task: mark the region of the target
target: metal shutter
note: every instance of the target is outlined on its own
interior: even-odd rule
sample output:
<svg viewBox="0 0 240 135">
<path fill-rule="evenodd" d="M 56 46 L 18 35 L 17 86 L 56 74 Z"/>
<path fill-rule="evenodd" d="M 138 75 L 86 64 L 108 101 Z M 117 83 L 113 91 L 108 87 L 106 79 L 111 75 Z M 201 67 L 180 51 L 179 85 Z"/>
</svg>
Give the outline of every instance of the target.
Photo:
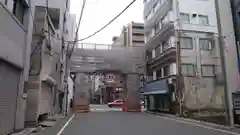
<svg viewBox="0 0 240 135">
<path fill-rule="evenodd" d="M 42 81 L 42 86 L 39 106 L 39 115 L 46 114 L 47 112 L 47 114 L 51 112 L 52 102 L 51 102 L 52 100 L 51 87 L 46 84 L 43 82 Z"/>
<path fill-rule="evenodd" d="M 0 61 L 0 135 L 6 134 L 12 132 L 14 129 L 15 119 L 17 99 L 19 84 L 20 77 L 20 73 L 21 71 L 16 68 L 15 68 L 9 64 L 5 63 L 7 62 Z"/>
</svg>

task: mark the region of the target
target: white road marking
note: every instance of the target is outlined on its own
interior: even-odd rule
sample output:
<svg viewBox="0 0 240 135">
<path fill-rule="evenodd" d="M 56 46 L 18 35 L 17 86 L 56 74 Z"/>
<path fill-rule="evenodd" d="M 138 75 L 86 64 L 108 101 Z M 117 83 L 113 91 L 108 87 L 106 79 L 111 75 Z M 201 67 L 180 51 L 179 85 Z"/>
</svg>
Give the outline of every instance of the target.
<svg viewBox="0 0 240 135">
<path fill-rule="evenodd" d="M 158 117 L 156 118 L 161 118 L 162 119 L 174 121 L 180 123 L 192 125 L 194 126 L 203 128 L 216 131 L 230 134 L 235 135 L 240 135 L 239 133 L 229 131 L 222 129 L 214 128 L 209 126 L 205 126 L 200 124 L 192 123 L 182 120 L 179 120 L 171 118 L 159 116 L 155 116 L 155 115 L 148 114 L 148 115 Z"/>
<path fill-rule="evenodd" d="M 75 116 L 75 115 L 74 113 L 71 117 L 60 130 L 56 135 L 61 135 L 64 130 Z"/>
<path fill-rule="evenodd" d="M 90 111 L 95 112 L 102 112 L 115 111 L 121 111 L 121 108 L 91 108 Z"/>
</svg>

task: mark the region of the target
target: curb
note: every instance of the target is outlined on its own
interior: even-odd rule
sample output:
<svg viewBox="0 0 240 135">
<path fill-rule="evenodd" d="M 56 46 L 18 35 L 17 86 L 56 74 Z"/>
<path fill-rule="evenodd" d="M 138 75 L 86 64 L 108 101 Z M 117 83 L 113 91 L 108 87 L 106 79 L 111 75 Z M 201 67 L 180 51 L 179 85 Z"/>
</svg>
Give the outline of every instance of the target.
<svg viewBox="0 0 240 135">
<path fill-rule="evenodd" d="M 34 128 L 27 128 L 22 131 L 18 133 L 14 133 L 10 135 L 28 135 L 34 132 L 35 131 L 40 129 L 42 127 L 38 127 Z"/>
<path fill-rule="evenodd" d="M 234 127 L 226 126 L 213 123 L 204 121 L 197 120 L 189 118 L 183 117 L 178 117 L 180 116 L 170 114 L 162 113 L 155 112 L 145 111 L 147 113 L 152 115 L 156 115 L 159 116 L 172 118 L 188 122 L 196 123 L 198 124 L 205 125 L 209 126 L 214 127 L 225 129 L 234 129 Z"/>
</svg>

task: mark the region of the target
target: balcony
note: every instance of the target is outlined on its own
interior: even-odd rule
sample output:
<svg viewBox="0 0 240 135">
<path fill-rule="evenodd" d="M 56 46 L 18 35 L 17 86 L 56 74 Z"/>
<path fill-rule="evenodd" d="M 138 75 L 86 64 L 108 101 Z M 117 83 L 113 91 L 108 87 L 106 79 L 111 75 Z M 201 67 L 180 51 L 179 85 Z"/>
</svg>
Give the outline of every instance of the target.
<svg viewBox="0 0 240 135">
<path fill-rule="evenodd" d="M 137 36 L 133 35 L 132 38 L 133 41 L 143 41 L 144 43 L 144 36 Z"/>
<path fill-rule="evenodd" d="M 144 32 L 144 29 L 134 29 L 133 27 L 132 33 L 143 34 L 144 34 L 145 30 Z"/>
<path fill-rule="evenodd" d="M 24 30 L 23 26 L 17 18 L 0 2 L 0 15 L 2 18 L 0 22 L 0 42 L 1 40 L 0 47 L 0 59 L 3 59 L 17 66 L 22 68 L 24 64 L 24 58 L 26 43 L 25 41 L 26 37 L 26 30 Z"/>
<path fill-rule="evenodd" d="M 176 48 L 174 47 L 170 47 L 172 48 L 169 48 L 162 53 L 158 56 L 147 62 L 147 63 L 151 69 L 155 69 L 153 68 L 160 66 L 158 65 L 163 65 L 167 63 L 171 63 L 176 61 Z"/>
<path fill-rule="evenodd" d="M 163 28 L 158 31 L 152 38 L 147 41 L 146 45 L 146 49 L 151 49 L 156 48 L 159 44 L 161 42 L 166 40 L 169 36 L 174 34 L 174 23 L 173 21 L 169 21 L 168 23 L 163 25 Z"/>
<path fill-rule="evenodd" d="M 146 21 L 144 26 L 146 31 L 148 31 L 148 29 L 150 29 L 154 27 L 155 23 L 155 22 L 160 21 L 163 16 L 167 14 L 167 12 L 169 12 L 172 8 L 172 6 L 173 0 L 165 0 L 165 2 L 161 5 L 150 19 Z"/>
</svg>

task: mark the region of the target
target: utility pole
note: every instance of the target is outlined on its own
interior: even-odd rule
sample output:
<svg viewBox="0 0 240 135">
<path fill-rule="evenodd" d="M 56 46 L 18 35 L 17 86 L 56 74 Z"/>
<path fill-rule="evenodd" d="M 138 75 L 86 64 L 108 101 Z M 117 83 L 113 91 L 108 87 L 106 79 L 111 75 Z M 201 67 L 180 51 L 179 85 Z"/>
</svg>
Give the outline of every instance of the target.
<svg viewBox="0 0 240 135">
<path fill-rule="evenodd" d="M 232 105 L 230 101 L 231 99 L 231 93 L 229 93 L 227 85 L 226 76 L 227 78 L 226 72 L 225 61 L 224 48 L 224 44 L 222 32 L 221 17 L 220 18 L 219 0 L 215 0 L 215 6 L 217 22 L 218 34 L 218 40 L 219 46 L 220 56 L 223 78 L 223 82 L 225 93 L 225 104 L 226 120 L 227 124 L 231 126 L 234 126 L 234 121 L 232 109 Z M 224 1 L 226 0 L 221 0 Z"/>
<path fill-rule="evenodd" d="M 180 22 L 179 9 L 179 5 L 178 0 L 173 1 L 175 2 L 174 7 L 176 11 L 175 10 L 176 14 L 175 12 L 176 18 L 176 27 L 178 28 L 175 28 L 175 35 L 176 51 L 176 58 L 177 72 L 176 87 L 175 91 L 177 96 L 177 100 L 179 101 L 179 115 L 182 115 L 183 110 L 182 109 L 183 107 L 182 102 L 183 104 L 182 99 L 182 82 L 181 78 L 182 80 L 181 69 L 181 54 L 180 37 Z"/>
</svg>

